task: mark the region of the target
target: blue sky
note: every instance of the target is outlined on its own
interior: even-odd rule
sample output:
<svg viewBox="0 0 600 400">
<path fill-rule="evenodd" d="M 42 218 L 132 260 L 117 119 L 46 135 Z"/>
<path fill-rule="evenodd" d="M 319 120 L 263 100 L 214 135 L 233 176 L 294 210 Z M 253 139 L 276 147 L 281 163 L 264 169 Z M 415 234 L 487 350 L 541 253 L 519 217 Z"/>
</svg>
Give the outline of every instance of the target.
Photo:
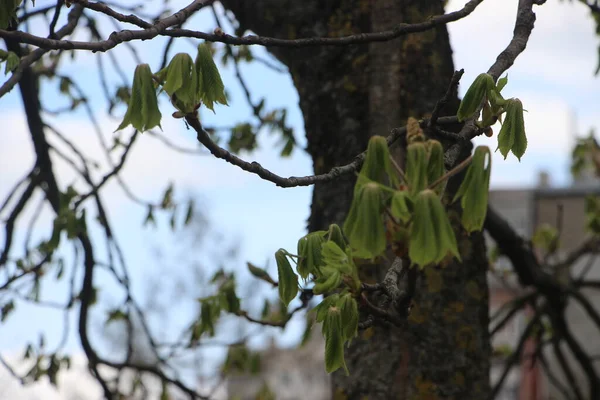
<svg viewBox="0 0 600 400">
<path fill-rule="evenodd" d="M 530 146 L 520 164 L 512 155 L 506 161 L 495 153 L 491 184 L 495 187 L 519 187 L 535 185 L 539 170 L 547 169 L 556 185 L 567 185 L 569 153 L 575 131 L 582 134 L 600 125 L 596 115 L 600 97 L 600 81 L 592 76 L 596 66 L 598 40 L 586 9 L 578 5 L 549 1 L 546 5 L 536 8 L 537 23 L 527 49 L 509 72 L 509 82 L 504 95 L 519 97 L 529 112 L 525 117 Z M 190 193 L 196 194 L 209 217 L 211 226 L 226 237 L 228 243 L 240 239 L 239 256 L 227 267 L 244 270 L 246 260 L 262 266 L 268 259 L 273 269 L 272 254 L 281 247 L 294 251 L 297 239 L 303 235 L 310 204 L 311 188 L 281 189 L 220 160 L 205 155 L 197 156 L 181 155 L 164 148 L 152 137 L 145 135 L 140 138 L 123 173 L 124 178 L 140 197 L 157 201 L 170 181 L 176 183 L 176 194 L 181 198 Z M 189 273 L 187 264 L 177 264 L 175 244 L 164 218 L 156 231 L 140 229 L 146 210 L 128 200 L 114 182 L 105 188 L 110 220 L 126 252 L 136 294 L 142 299 L 148 297 L 147 275 L 164 273 L 165 265 L 185 277 Z M 449 25 L 456 67 L 466 69 L 460 90 L 463 94 L 477 74 L 486 70 L 511 38 L 516 3 L 503 0 L 486 0 L 468 19 Z M 16 180 L 27 171 L 33 160 L 18 90 L 14 90 L 0 101 L 0 117 L 7 128 L 0 133 L 0 196 L 4 196 Z M 242 66 L 256 103 L 264 95 L 268 107 L 288 107 L 288 122 L 294 127 L 300 144 L 304 144 L 302 119 L 298 107 L 298 98 L 288 74 L 276 74 L 258 64 Z M 40 331 L 49 332 L 49 347 L 55 346 L 60 338 L 60 314 L 20 304 L 17 313 L 2 326 L 1 353 L 19 351 L 27 341 L 36 340 Z M 105 137 L 109 137 L 120 121 L 111 120 L 102 114 L 106 107 L 99 84 L 93 55 L 80 52 L 72 64 L 65 64 L 64 72 L 72 75 L 86 90 L 103 128 Z M 283 176 L 311 174 L 311 160 L 299 147 L 288 159 L 281 159 L 273 148 L 276 138 L 263 133 L 258 151 L 242 157 L 255 161 Z M 205 123 L 229 126 L 249 119 L 250 112 L 231 69 L 220 68 L 225 85 L 231 96 L 230 107 L 216 107 L 216 114 L 202 113 Z M 82 112 L 75 112 L 52 122 L 90 155 L 103 162 L 93 131 Z M 167 103 L 163 108 L 163 132 L 177 144 L 195 147 L 195 137 L 180 121 L 170 118 L 171 109 Z M 163 40 L 136 43 L 139 55 L 155 69 L 159 62 Z M 57 94 L 58 81 L 48 83 L 43 96 L 44 104 L 58 108 L 64 101 Z M 109 303 L 119 296 L 106 274 L 98 273 L 98 281 L 105 285 L 100 299 Z M 135 65 L 126 46 L 119 46 L 114 50 L 130 79 Z M 190 21 L 190 26 L 211 31 L 215 26 L 209 13 L 204 13 Z M 47 235 L 52 214 L 46 210 L 36 232 L 38 239 Z M 55 167 L 64 188 L 73 180 L 65 165 L 57 161 Z M 199 249 L 197 258 L 213 269 L 217 266 L 205 254 L 219 243 L 212 243 Z M 58 285 L 44 292 L 48 299 L 65 299 L 65 285 Z M 175 45 L 171 54 L 181 51 L 193 52 L 196 48 L 186 40 Z M 167 263 L 159 263 L 152 249 L 162 243 Z M 291 329 L 281 341 L 290 344 L 298 335 L 298 329 Z M 478 139 L 478 144 L 486 144 L 494 150 L 496 145 L 494 137 Z M 80 351 L 78 341 L 73 335 L 67 349 L 74 352 Z M 109 82 L 120 82 L 117 73 L 106 66 Z M 179 310 L 182 321 L 192 310 L 190 302 Z M 92 324 L 101 324 L 105 316 L 97 309 Z M 449 1 L 449 11 L 462 7 L 465 1 Z M 23 226 L 33 211 L 30 206 L 21 222 Z M 104 32 L 108 35 L 114 28 L 103 23 Z M 93 239 L 104 246 L 96 231 Z M 263 50 L 256 49 L 257 54 L 269 57 Z M 38 0 L 36 6 L 42 7 L 46 2 Z"/>
</svg>

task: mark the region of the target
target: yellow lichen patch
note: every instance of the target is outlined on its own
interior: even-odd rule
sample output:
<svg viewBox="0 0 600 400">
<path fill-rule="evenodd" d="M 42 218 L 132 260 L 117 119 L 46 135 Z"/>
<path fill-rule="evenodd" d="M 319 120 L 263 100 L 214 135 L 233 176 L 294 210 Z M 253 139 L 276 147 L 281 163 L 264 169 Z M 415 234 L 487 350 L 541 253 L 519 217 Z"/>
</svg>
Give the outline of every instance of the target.
<svg viewBox="0 0 600 400">
<path fill-rule="evenodd" d="M 473 298 L 477 300 L 481 300 L 483 296 L 483 292 L 479 286 L 475 281 L 471 280 L 472 281 L 468 281 L 465 288 L 468 295 Z"/>
<path fill-rule="evenodd" d="M 362 339 L 365 340 L 369 340 L 374 334 L 374 329 L 371 327 L 363 331 L 362 335 Z"/>
<path fill-rule="evenodd" d="M 343 84 L 342 82 L 343 87 L 346 91 L 351 93 L 356 91 L 357 90 L 357 86 L 353 83 L 347 75 L 343 77 Z"/>
<path fill-rule="evenodd" d="M 437 386 L 436 384 L 429 380 L 424 379 L 420 376 L 418 376 L 415 381 L 416 398 L 420 400 L 437 400 L 438 398 L 436 394 Z"/>
<path fill-rule="evenodd" d="M 414 304 L 410 311 L 409 318 L 408 316 L 408 321 L 415 324 L 420 324 L 424 323 L 427 319 L 427 314 L 426 310 L 421 307 L 417 304 Z"/>
<path fill-rule="evenodd" d="M 463 387 L 465 384 L 465 377 L 463 373 L 461 372 L 456 372 L 453 378 L 454 383 L 456 386 Z"/>
<path fill-rule="evenodd" d="M 333 396 L 333 400 L 347 400 L 348 398 L 348 397 L 342 388 L 337 388 L 335 391 Z"/>
<path fill-rule="evenodd" d="M 356 69 L 363 66 L 368 60 L 368 53 L 365 53 L 361 55 L 356 57 L 352 60 L 352 67 Z"/>
<path fill-rule="evenodd" d="M 433 267 L 431 268 L 426 268 L 425 273 L 427 285 L 427 289 L 429 293 L 435 293 L 439 292 L 442 288 L 443 284 L 443 279 L 441 273 Z"/>
<path fill-rule="evenodd" d="M 365 14 L 369 13 L 370 9 L 370 0 L 359 0 L 359 11 L 361 14 Z"/>
<path fill-rule="evenodd" d="M 297 34 L 295 25 L 289 24 L 287 26 L 287 35 L 289 40 L 293 40 L 297 38 Z"/>
<path fill-rule="evenodd" d="M 456 336 L 456 343 L 458 347 L 464 350 L 469 351 L 474 351 L 476 348 L 476 343 L 475 334 L 473 328 L 465 325 L 458 329 Z"/>
<path fill-rule="evenodd" d="M 424 43 L 422 35 L 411 35 L 407 37 L 402 41 L 402 49 L 404 53 L 413 52 L 417 53 L 421 52 Z"/>
<path fill-rule="evenodd" d="M 353 27 L 352 22 L 351 15 L 346 13 L 338 12 L 330 17 L 328 24 L 329 31 L 328 34 L 329 37 L 337 37 L 349 35 L 353 33 Z"/>
<path fill-rule="evenodd" d="M 453 322 L 457 320 L 460 313 L 464 312 L 464 304 L 460 302 L 453 302 L 443 309 L 443 317 L 446 322 Z"/>
</svg>

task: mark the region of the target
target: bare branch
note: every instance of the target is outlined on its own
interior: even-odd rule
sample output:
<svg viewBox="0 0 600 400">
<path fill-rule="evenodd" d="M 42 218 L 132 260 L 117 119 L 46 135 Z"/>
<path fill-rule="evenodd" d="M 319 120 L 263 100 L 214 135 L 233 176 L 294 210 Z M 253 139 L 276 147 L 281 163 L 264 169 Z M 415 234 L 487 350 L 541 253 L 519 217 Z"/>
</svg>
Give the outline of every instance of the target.
<svg viewBox="0 0 600 400">
<path fill-rule="evenodd" d="M 483 0 L 471 0 L 460 10 L 446 14 L 432 17 L 424 22 L 413 24 L 399 24 L 393 29 L 381 32 L 352 35 L 335 38 L 318 37 L 290 40 L 250 35 L 240 38 L 224 34 L 212 34 L 196 31 L 176 28 L 167 30 L 168 27 L 180 24 L 194 12 L 206 5 L 210 4 L 213 0 L 197 0 L 181 11 L 150 26 L 140 18 L 130 18 L 86 0 L 75 0 L 74 2 L 89 8 L 93 7 L 106 14 L 144 28 L 143 30 L 124 30 L 112 34 L 108 39 L 97 42 L 84 42 L 43 38 L 23 32 L 11 32 L 0 29 L 0 37 L 10 38 L 45 49 L 88 50 L 105 52 L 124 42 L 135 40 L 148 40 L 160 35 L 166 36 L 187 37 L 201 39 L 212 42 L 220 42 L 232 45 L 254 45 L 288 47 L 330 46 L 342 46 L 365 43 L 388 41 L 407 34 L 427 31 L 441 25 L 447 24 L 461 19 L 471 14 Z"/>
</svg>

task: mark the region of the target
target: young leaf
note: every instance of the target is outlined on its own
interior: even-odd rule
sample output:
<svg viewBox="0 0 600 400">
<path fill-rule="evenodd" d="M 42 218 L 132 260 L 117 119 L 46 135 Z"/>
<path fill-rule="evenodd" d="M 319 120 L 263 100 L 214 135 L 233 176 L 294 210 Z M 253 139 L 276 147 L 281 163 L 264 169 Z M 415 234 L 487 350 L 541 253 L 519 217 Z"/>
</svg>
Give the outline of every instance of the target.
<svg viewBox="0 0 600 400">
<path fill-rule="evenodd" d="M 501 78 L 497 81 L 496 90 L 499 92 L 501 92 L 508 82 L 508 75 L 504 76 L 506 77 Z"/>
<path fill-rule="evenodd" d="M 163 89 L 168 93 L 177 109 L 186 114 L 194 111 L 195 107 L 199 104 L 201 96 L 202 84 L 198 78 L 198 74 L 195 67 L 194 62 L 190 56 L 186 53 L 178 53 L 173 58 L 166 69 L 166 81 L 163 85 Z"/>
<path fill-rule="evenodd" d="M 382 136 L 374 136 L 370 138 L 364 163 L 361 169 L 360 173 L 370 180 L 386 185 L 389 183 L 396 187 L 398 183 L 396 175 L 391 166 L 389 150 L 386 139 Z"/>
<path fill-rule="evenodd" d="M 428 171 L 428 156 L 426 147 L 424 143 L 419 142 L 408 145 L 407 149 L 406 176 L 408 183 L 411 196 L 414 196 L 427 187 Z"/>
<path fill-rule="evenodd" d="M 298 277 L 294 272 L 287 258 L 285 250 L 281 249 L 275 253 L 276 262 L 278 269 L 278 281 L 279 279 L 278 287 L 280 299 L 287 306 L 296 297 L 298 290 Z"/>
<path fill-rule="evenodd" d="M 6 59 L 5 70 L 5 75 L 9 73 L 9 72 L 13 72 L 18 66 L 20 62 L 20 60 L 16 53 L 9 51 Z"/>
<path fill-rule="evenodd" d="M 297 272 L 305 281 L 311 273 L 313 274 L 318 271 L 322 263 L 321 260 L 321 248 L 322 244 L 325 240 L 324 237 L 325 231 L 319 231 L 310 233 L 299 240 L 297 246 L 299 259 L 297 267 Z"/>
<path fill-rule="evenodd" d="M 379 255 L 385 250 L 386 244 L 385 232 L 382 215 L 382 208 L 387 195 L 379 184 L 368 180 L 364 176 L 359 176 L 350 210 L 344 225 L 344 232 L 348 238 L 351 246 L 356 250 L 356 256 L 363 258 L 373 258 Z"/>
<path fill-rule="evenodd" d="M 317 279 L 315 285 L 313 289 L 313 293 L 317 295 L 324 294 L 331 291 L 335 290 L 339 286 L 342 281 L 342 276 L 339 270 L 329 266 L 322 268 L 323 273 L 322 276 Z"/>
<path fill-rule="evenodd" d="M 397 218 L 406 224 L 411 217 L 412 202 L 409 195 L 406 191 L 396 191 L 393 196 L 391 202 L 391 212 L 394 217 Z"/>
<path fill-rule="evenodd" d="M 357 303 L 350 293 L 346 293 L 348 294 L 343 295 L 338 302 L 339 307 L 341 311 L 341 322 L 343 330 L 343 337 L 345 340 L 349 340 L 353 338 L 357 335 L 358 323 L 359 316 Z"/>
<path fill-rule="evenodd" d="M 422 267 L 432 263 L 438 263 L 444 259 L 449 252 L 459 259 L 461 258 L 457 248 L 456 238 L 446 212 L 439 197 L 432 190 L 425 190 L 418 195 L 415 204 L 415 209 L 412 227 L 412 232 L 409 247 L 409 256 L 412 262 Z"/>
<path fill-rule="evenodd" d="M 131 96 L 128 103 L 128 107 L 126 113 L 122 122 L 116 130 L 120 130 L 129 125 L 142 132 L 158 126 L 160 127 L 161 114 L 158 108 L 156 93 L 153 82 L 150 68 L 148 64 L 139 64 L 135 70 Z"/>
<path fill-rule="evenodd" d="M 325 337 L 326 341 L 325 346 L 325 365 L 327 373 L 331 373 L 342 367 L 348 376 L 348 372 L 344 358 L 344 348 L 343 350 L 344 340 L 342 334 L 341 314 L 339 309 L 336 307 L 330 307 L 328 311 L 327 316 L 324 322 L 324 327 L 326 327 Z"/>
<path fill-rule="evenodd" d="M 355 268 L 350 257 L 335 243 L 332 241 L 328 241 L 323 244 L 322 249 L 322 258 L 325 265 L 332 267 L 339 271 L 343 273 L 349 274 L 353 273 Z"/>
<path fill-rule="evenodd" d="M 475 80 L 468 90 L 461 102 L 457 114 L 459 121 L 463 121 L 473 116 L 482 102 L 487 91 L 495 86 L 493 79 L 488 73 L 481 73 Z"/>
<path fill-rule="evenodd" d="M 464 228 L 469 232 L 482 230 L 487 211 L 489 188 L 489 183 L 491 172 L 491 155 L 488 146 L 478 146 L 474 154 L 464 179 L 455 196 L 453 202 L 460 198 L 463 210 L 461 222 Z"/>
<path fill-rule="evenodd" d="M 522 102 L 518 99 L 509 99 L 505 107 L 506 109 L 506 116 L 498 137 L 498 148 L 506 160 L 509 150 L 520 160 L 524 153 L 527 147 L 527 140 L 525 131 Z"/>
<path fill-rule="evenodd" d="M 214 112 L 214 108 L 213 104 L 216 102 L 224 105 L 228 105 L 224 90 L 224 86 L 220 75 L 209 48 L 205 43 L 198 46 L 198 51 L 195 63 L 198 77 L 202 82 L 202 100 L 208 109 Z"/>
<path fill-rule="evenodd" d="M 316 314 L 316 322 L 323 322 L 326 317 L 330 307 L 336 304 L 339 299 L 340 295 L 336 293 L 331 295 L 330 295 L 323 299 L 321 303 L 315 307 L 313 309 Z M 325 334 L 325 327 L 323 324 L 322 329 L 322 333 Z"/>
<path fill-rule="evenodd" d="M 430 140 L 427 142 L 428 150 L 427 181 L 429 185 L 435 182 L 444 175 L 445 171 L 444 162 L 444 151 L 442 146 L 440 142 L 435 140 Z M 434 189 L 438 194 L 442 192 L 445 186 L 442 184 L 438 184 Z"/>
<path fill-rule="evenodd" d="M 340 227 L 336 224 L 331 224 L 329 228 L 328 235 L 328 240 L 329 240 L 337 244 L 341 249 L 345 249 L 347 244 L 342 231 Z"/>
</svg>

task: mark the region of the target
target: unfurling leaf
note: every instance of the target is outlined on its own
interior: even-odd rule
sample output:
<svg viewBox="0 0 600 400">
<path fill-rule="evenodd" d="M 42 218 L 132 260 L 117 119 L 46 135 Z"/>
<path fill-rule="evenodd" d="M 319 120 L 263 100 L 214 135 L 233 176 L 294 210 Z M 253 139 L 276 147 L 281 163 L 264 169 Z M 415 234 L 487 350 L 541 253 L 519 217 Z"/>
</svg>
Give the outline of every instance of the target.
<svg viewBox="0 0 600 400">
<path fill-rule="evenodd" d="M 345 340 L 349 340 L 353 338 L 357 335 L 358 323 L 359 315 L 357 302 L 349 292 L 341 297 L 338 303 L 341 311 L 341 320 L 343 331 L 343 337 Z"/>
<path fill-rule="evenodd" d="M 278 269 L 278 287 L 280 299 L 286 307 L 296 296 L 298 291 L 298 278 L 292 269 L 289 261 L 287 258 L 285 250 L 281 249 L 275 253 L 276 262 Z"/>
<path fill-rule="evenodd" d="M 460 186 L 453 200 L 454 201 L 461 197 L 461 205 L 463 210 L 462 217 L 462 226 L 469 232 L 482 230 L 487 211 L 489 188 L 489 183 L 491 172 L 491 155 L 488 146 L 479 146 L 475 151 L 474 155 L 465 177 Z"/>
<path fill-rule="evenodd" d="M 422 267 L 432 263 L 438 263 L 444 259 L 450 253 L 460 260 L 460 255 L 457 248 L 456 238 L 444 207 L 436 193 L 430 190 L 424 190 L 416 197 L 411 237 L 409 247 L 409 256 L 412 262 Z"/>
<path fill-rule="evenodd" d="M 360 281 L 358 275 L 358 271 L 353 261 L 350 248 L 344 251 L 333 241 L 326 241 L 322 247 L 322 259 L 325 266 L 322 270 L 324 276 L 332 270 L 337 271 L 340 275 L 339 280 L 335 279 L 335 285 L 327 290 L 334 290 L 343 281 L 355 292 L 359 290 L 360 286 Z M 331 284 L 331 279 L 328 284 Z"/>
<path fill-rule="evenodd" d="M 340 271 L 333 267 L 329 266 L 322 268 L 322 273 L 320 277 L 316 280 L 316 283 L 313 289 L 313 293 L 316 295 L 324 294 L 331 291 L 335 290 L 339 286 L 342 281 L 342 275 Z"/>
<path fill-rule="evenodd" d="M 372 181 L 385 185 L 390 184 L 393 186 L 397 186 L 397 178 L 392 168 L 387 140 L 382 136 L 374 136 L 370 138 L 364 163 L 361 169 L 360 174 Z"/>
<path fill-rule="evenodd" d="M 475 80 L 468 90 L 461 102 L 457 114 L 459 121 L 463 121 L 473 116 L 482 102 L 488 90 L 495 87 L 493 79 L 488 73 L 481 73 Z"/>
<path fill-rule="evenodd" d="M 120 130 L 130 125 L 141 132 L 160 126 L 161 114 L 158 108 L 156 93 L 153 82 L 152 73 L 148 64 L 141 64 L 136 67 L 132 88 L 132 93 L 128 103 L 128 107 L 126 113 L 122 122 L 116 130 Z"/>
<path fill-rule="evenodd" d="M 359 175 L 358 181 L 355 187 L 354 195 L 351 207 L 347 218 L 344 225 L 344 231 L 349 241 L 352 248 L 356 251 L 355 256 L 363 258 L 373 258 L 378 256 L 385 250 L 386 244 L 385 232 L 382 215 L 382 211 L 384 202 L 389 195 L 386 191 L 386 188 L 376 182 L 370 181 L 365 176 Z"/>
<path fill-rule="evenodd" d="M 499 92 L 501 92 L 508 82 L 508 75 L 504 76 L 506 77 L 501 78 L 497 81 L 496 90 Z"/>
<path fill-rule="evenodd" d="M 394 217 L 400 220 L 405 223 L 411 218 L 412 212 L 412 202 L 409 195 L 406 191 L 396 191 L 393 196 L 391 202 L 391 212 Z"/>
<path fill-rule="evenodd" d="M 313 310 L 316 314 L 316 322 L 323 322 L 326 317 L 330 307 L 335 305 L 339 299 L 340 295 L 336 293 L 332 294 L 332 295 L 325 297 L 321 303 L 316 306 Z M 322 333 L 325 334 L 326 332 L 325 327 L 323 324 L 322 329 Z"/>
<path fill-rule="evenodd" d="M 506 116 L 498 137 L 498 148 L 506 160 L 509 150 L 520 160 L 524 153 L 527 147 L 527 140 L 525 131 L 522 102 L 518 99 L 509 99 L 505 107 L 506 109 Z"/>
<path fill-rule="evenodd" d="M 440 142 L 435 140 L 430 140 L 426 142 L 428 149 L 427 179 L 428 185 L 432 185 L 435 182 L 445 174 L 444 159 L 444 151 L 442 146 Z M 434 189 L 438 194 L 442 192 L 445 186 L 446 185 L 438 184 Z"/>
<path fill-rule="evenodd" d="M 328 240 L 329 240 L 337 244 L 341 249 L 345 249 L 347 244 L 342 231 L 340 227 L 336 224 L 331 224 L 329 228 L 328 235 Z"/>
<path fill-rule="evenodd" d="M 427 187 L 428 171 L 428 157 L 426 145 L 420 141 L 407 146 L 406 177 L 411 196 L 414 196 Z"/>
<path fill-rule="evenodd" d="M 186 114 L 193 112 L 200 101 L 203 88 L 193 61 L 191 57 L 186 53 L 177 53 L 166 68 L 166 74 L 158 73 L 162 76 L 165 76 L 165 82 L 162 86 L 164 91 L 168 93 L 174 106 L 183 113 Z"/>
<path fill-rule="evenodd" d="M 325 240 L 324 235 L 326 231 L 318 231 L 316 232 L 312 232 L 301 238 L 298 242 L 297 246 L 299 259 L 297 269 L 298 274 L 305 280 L 308 278 L 309 274 L 315 274 L 319 269 L 321 265 L 321 248 L 322 244 Z"/>
<path fill-rule="evenodd" d="M 195 63 L 198 78 L 202 83 L 202 100 L 207 108 L 214 112 L 214 102 L 219 103 L 224 105 L 228 105 L 224 90 L 224 86 L 217 67 L 214 62 L 212 54 L 207 44 L 200 44 L 198 47 L 198 51 Z"/>
<path fill-rule="evenodd" d="M 348 371 L 344 359 L 344 350 L 343 348 L 344 342 L 341 318 L 341 312 L 339 308 L 335 306 L 328 307 L 328 310 L 323 325 L 325 340 L 325 365 L 327 373 L 331 373 L 342 367 L 348 375 Z"/>
</svg>

